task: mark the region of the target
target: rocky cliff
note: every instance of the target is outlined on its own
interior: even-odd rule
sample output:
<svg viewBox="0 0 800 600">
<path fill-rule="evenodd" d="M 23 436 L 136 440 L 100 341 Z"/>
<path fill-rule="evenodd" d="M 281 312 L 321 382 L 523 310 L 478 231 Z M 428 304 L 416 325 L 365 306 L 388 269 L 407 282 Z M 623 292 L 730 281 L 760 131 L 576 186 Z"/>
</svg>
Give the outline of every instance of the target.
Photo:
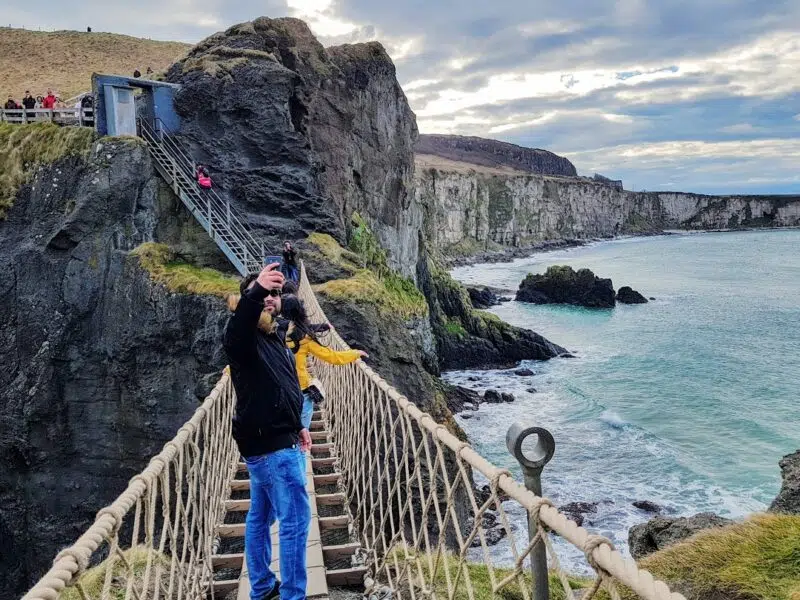
<svg viewBox="0 0 800 600">
<path fill-rule="evenodd" d="M 421 160 L 416 173 L 416 194 L 425 214 L 426 236 L 436 248 L 449 255 L 471 255 L 482 251 L 526 246 L 545 240 L 598 238 L 624 234 L 653 233 L 672 228 L 701 229 L 800 226 L 800 196 L 712 196 L 684 193 L 660 192 L 631 192 L 588 179 L 499 173 L 463 164 L 456 168 L 438 169 Z"/>
<path fill-rule="evenodd" d="M 81 155 L 63 158 L 41 167 L 17 193 L 5 219 L 0 222 L 0 395 L 0 598 L 17 597 L 50 563 L 56 550 L 75 539 L 100 507 L 111 501 L 196 408 L 225 364 L 218 341 L 227 315 L 221 300 L 205 296 L 175 294 L 152 282 L 130 251 L 146 241 L 168 242 L 208 264 L 220 261 L 221 256 L 154 174 L 146 149 L 139 142 L 104 139 L 94 144 L 89 140 Z M 45 143 L 59 145 L 61 130 L 31 126 Z"/>
<path fill-rule="evenodd" d="M 421 215 L 413 199 L 413 145 L 417 137 L 416 120 L 396 79 L 394 65 L 379 42 L 323 48 L 302 20 L 261 18 L 232 27 L 201 42 L 168 72 L 168 80 L 183 85 L 176 104 L 183 120 L 181 136 L 195 159 L 209 166 L 218 191 L 230 198 L 274 248 L 284 239 L 302 239 L 312 232 L 329 234 L 342 244 L 347 241 L 353 211 L 366 217 L 388 254 L 389 265 L 413 277 Z"/>
<path fill-rule="evenodd" d="M 471 136 L 466 136 L 431 134 L 424 134 L 419 136 L 415 149 L 417 154 L 435 156 L 450 160 L 464 162 L 487 167 L 504 167 L 528 173 L 570 176 L 576 176 L 577 172 L 573 164 L 567 159 L 546 150 L 523 147 L 501 141 Z"/>
</svg>

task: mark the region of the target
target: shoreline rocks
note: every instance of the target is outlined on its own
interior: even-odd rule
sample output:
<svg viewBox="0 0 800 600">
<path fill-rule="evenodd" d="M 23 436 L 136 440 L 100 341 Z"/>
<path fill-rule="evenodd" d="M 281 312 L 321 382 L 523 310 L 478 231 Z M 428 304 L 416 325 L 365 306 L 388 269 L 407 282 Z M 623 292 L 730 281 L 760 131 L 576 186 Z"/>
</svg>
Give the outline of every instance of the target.
<svg viewBox="0 0 800 600">
<path fill-rule="evenodd" d="M 479 309 L 487 309 L 502 303 L 501 298 L 490 288 L 486 286 L 480 287 L 476 287 L 466 286 L 470 299 L 474 308 Z"/>
<path fill-rule="evenodd" d="M 690 517 L 667 518 L 659 516 L 639 525 L 632 527 L 629 531 L 628 540 L 631 556 L 637 560 L 688 538 L 700 531 L 715 527 L 723 527 L 735 522 L 712 513 L 700 513 Z"/>
<path fill-rule="evenodd" d="M 781 469 L 782 483 L 781 488 L 778 495 L 769 507 L 770 512 L 800 515 L 800 449 L 795 452 L 787 455 L 778 462 Z"/>
<path fill-rule="evenodd" d="M 622 286 L 617 292 L 616 300 L 621 303 L 626 304 L 641 304 L 648 303 L 648 300 L 642 294 L 628 286 Z"/>
</svg>

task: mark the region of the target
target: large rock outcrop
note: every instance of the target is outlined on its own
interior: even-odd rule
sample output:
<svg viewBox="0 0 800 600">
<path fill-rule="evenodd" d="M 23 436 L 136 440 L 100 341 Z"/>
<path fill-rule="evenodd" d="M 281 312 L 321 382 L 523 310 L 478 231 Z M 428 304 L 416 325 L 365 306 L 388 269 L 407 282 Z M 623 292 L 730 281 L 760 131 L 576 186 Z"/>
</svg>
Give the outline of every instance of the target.
<svg viewBox="0 0 800 600">
<path fill-rule="evenodd" d="M 516 170 L 538 174 L 572 176 L 576 176 L 577 172 L 573 164 L 567 159 L 546 150 L 530 148 L 496 140 L 470 136 L 431 134 L 419 135 L 415 148 L 417 154 L 436 156 L 450 160 L 491 167 L 506 167 Z"/>
<path fill-rule="evenodd" d="M 715 527 L 722 527 L 734 523 L 730 519 L 726 519 L 711 513 L 700 513 L 691 517 L 681 517 L 677 518 L 657 517 L 645 523 L 632 527 L 629 532 L 629 545 L 631 554 L 634 559 L 638 559 L 688 538 L 700 531 Z"/>
<path fill-rule="evenodd" d="M 571 266 L 550 266 L 544 274 L 528 274 L 520 284 L 519 289 L 516 294 L 517 301 L 539 304 L 567 304 L 595 308 L 614 308 L 616 301 L 616 296 L 611 279 L 597 277 L 591 270 L 583 268 L 576 271 Z"/>
<path fill-rule="evenodd" d="M 791 454 L 784 456 L 779 463 L 781 469 L 782 481 L 782 485 L 779 494 L 772 503 L 769 510 L 775 512 L 800 515 L 800 450 Z"/>
<path fill-rule="evenodd" d="M 221 332 L 227 315 L 221 299 L 175 294 L 153 283 L 129 251 L 143 242 L 158 240 L 184 247 L 209 264 L 221 256 L 166 187 L 156 178 L 145 147 L 141 143 L 103 140 L 95 144 L 88 159 L 69 158 L 40 169 L 34 179 L 20 190 L 6 220 L 0 224 L 0 400 L 0 599 L 18 597 L 50 564 L 55 552 L 79 536 L 99 508 L 113 500 L 197 407 L 225 365 L 220 346 Z"/>
<path fill-rule="evenodd" d="M 346 245 L 352 213 L 357 212 L 367 219 L 388 254 L 389 265 L 412 277 L 417 259 L 417 235 L 422 221 L 413 196 L 413 145 L 417 136 L 416 122 L 396 77 L 393 63 L 379 42 L 323 48 L 302 20 L 261 18 L 232 27 L 201 42 L 168 72 L 168 80 L 183 85 L 176 102 L 182 121 L 181 136 L 195 159 L 210 166 L 218 190 L 231 200 L 274 248 L 284 239 L 302 239 L 312 232 L 327 233 Z"/>
<path fill-rule="evenodd" d="M 428 301 L 433 331 L 436 337 L 439 362 L 442 369 L 499 368 L 510 367 L 522 360 L 547 360 L 566 353 L 565 349 L 551 342 L 535 332 L 510 325 L 492 314 L 474 309 L 466 288 L 454 280 L 434 261 L 430 259 L 419 264 L 418 271 L 418 282 Z"/>
<path fill-rule="evenodd" d="M 435 168 L 420 159 L 416 174 L 416 195 L 425 212 L 425 231 L 432 248 L 450 256 L 475 255 L 483 252 L 525 247 L 547 240 L 594 239 L 618 235 L 656 233 L 668 229 L 713 229 L 800 226 L 800 196 L 716 196 L 671 192 L 632 192 L 586 178 L 497 173 L 477 166 L 464 164 L 459 168 Z"/>
</svg>

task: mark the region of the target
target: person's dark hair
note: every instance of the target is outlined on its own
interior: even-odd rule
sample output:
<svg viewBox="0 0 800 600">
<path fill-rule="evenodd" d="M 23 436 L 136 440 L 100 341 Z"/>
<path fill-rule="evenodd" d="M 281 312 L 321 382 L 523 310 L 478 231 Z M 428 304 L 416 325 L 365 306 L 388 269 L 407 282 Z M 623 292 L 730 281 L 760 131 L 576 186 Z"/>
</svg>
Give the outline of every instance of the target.
<svg viewBox="0 0 800 600">
<path fill-rule="evenodd" d="M 282 306 L 281 315 L 285 318 L 291 321 L 294 325 L 294 329 L 288 339 L 295 342 L 296 347 L 303 338 L 307 336 L 319 344 L 319 341 L 316 334 L 321 330 L 320 326 L 310 323 L 307 312 L 303 303 L 295 294 L 287 294 L 282 296 Z"/>
<path fill-rule="evenodd" d="M 257 279 L 258 275 L 251 273 L 246 276 L 241 280 L 240 285 L 240 294 L 243 295 L 252 282 Z"/>
</svg>

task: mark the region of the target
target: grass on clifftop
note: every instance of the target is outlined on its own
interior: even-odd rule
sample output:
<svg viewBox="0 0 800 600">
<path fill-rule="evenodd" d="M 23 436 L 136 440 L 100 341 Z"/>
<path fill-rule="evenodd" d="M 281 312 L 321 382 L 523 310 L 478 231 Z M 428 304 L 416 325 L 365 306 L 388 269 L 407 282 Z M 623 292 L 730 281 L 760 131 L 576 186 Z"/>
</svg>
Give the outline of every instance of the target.
<svg viewBox="0 0 800 600">
<path fill-rule="evenodd" d="M 416 287 L 412 281 L 398 274 L 388 267 L 386 254 L 367 225 L 356 213 L 353 221 L 358 223 L 352 237 L 350 250 L 343 248 L 330 235 L 315 233 L 309 236 L 308 241 L 313 244 L 324 258 L 352 275 L 348 278 L 329 281 L 315 287 L 316 291 L 332 299 L 373 304 L 383 312 L 399 315 L 403 318 L 409 318 L 428 315 L 428 305 L 423 295 Z"/>
<path fill-rule="evenodd" d="M 757 514 L 742 523 L 705 531 L 685 541 L 642 559 L 639 565 L 667 583 L 686 582 L 694 593 L 686 596 L 690 600 L 705 598 L 763 600 L 800 600 L 800 515 Z M 635 594 L 629 592 L 624 598 L 637 598 Z"/>
<path fill-rule="evenodd" d="M 67 156 L 88 156 L 94 139 L 94 132 L 91 128 L 75 127 L 61 127 L 51 123 L 20 125 L 0 123 L 0 219 L 5 219 L 8 209 L 12 206 L 20 187 L 31 181 L 40 165 L 52 163 Z"/>
<path fill-rule="evenodd" d="M 34 95 L 44 95 L 49 87 L 65 101 L 78 94 L 91 89 L 91 76 L 93 72 L 131 76 L 137 68 L 145 78 L 148 66 L 156 73 L 165 70 L 185 54 L 192 45 L 186 43 L 157 41 L 110 33 L 69 31 L 41 32 L 3 28 L 0 34 L 0 91 L 4 103 L 10 93 L 19 103 L 27 89 Z"/>
<path fill-rule="evenodd" d="M 192 294 L 214 295 L 226 299 L 230 294 L 239 295 L 239 280 L 210 268 L 195 266 L 184 262 L 176 261 L 173 251 L 166 245 L 149 242 L 141 245 L 131 253 L 138 258 L 140 264 L 150 275 L 151 279 L 166 286 L 170 290 L 174 292 Z"/>
</svg>

